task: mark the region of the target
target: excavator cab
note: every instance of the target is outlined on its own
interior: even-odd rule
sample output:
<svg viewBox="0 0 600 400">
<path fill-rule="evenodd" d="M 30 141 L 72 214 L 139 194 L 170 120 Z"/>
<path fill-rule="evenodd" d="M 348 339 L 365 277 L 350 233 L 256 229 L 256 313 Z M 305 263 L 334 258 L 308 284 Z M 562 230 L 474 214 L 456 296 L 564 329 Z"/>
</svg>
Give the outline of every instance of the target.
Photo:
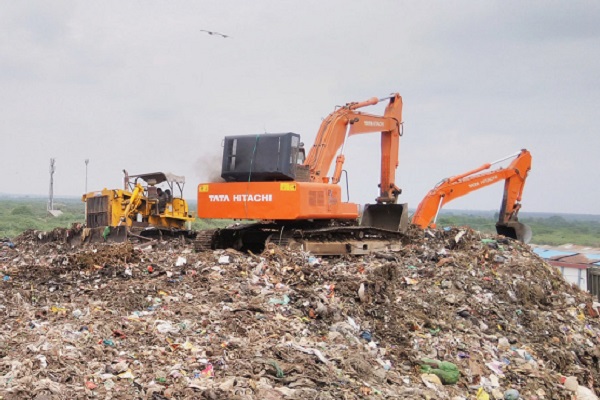
<svg viewBox="0 0 600 400">
<path fill-rule="evenodd" d="M 224 140 L 224 145 L 221 177 L 228 182 L 258 182 L 281 181 L 309 181 L 308 167 L 302 165 L 305 158 L 303 143 L 301 143 L 299 134 L 289 132 L 285 133 L 227 136 Z"/>
</svg>

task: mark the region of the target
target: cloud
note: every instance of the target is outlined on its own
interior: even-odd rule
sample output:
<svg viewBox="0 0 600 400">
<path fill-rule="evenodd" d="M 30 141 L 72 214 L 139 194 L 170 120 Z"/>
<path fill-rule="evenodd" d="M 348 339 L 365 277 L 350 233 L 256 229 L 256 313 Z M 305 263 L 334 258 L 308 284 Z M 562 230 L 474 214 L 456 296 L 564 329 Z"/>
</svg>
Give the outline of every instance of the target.
<svg viewBox="0 0 600 400">
<path fill-rule="evenodd" d="M 385 1 L 373 7 L 354 7 L 341 1 L 211 3 L 183 1 L 176 4 L 156 2 L 141 4 L 112 1 L 97 3 L 65 2 L 50 5 L 40 2 L 7 4 L 0 18 L 0 129 L 5 151 L 0 166 L 8 177 L 4 191 L 15 193 L 46 193 L 48 184 L 47 165 L 50 157 L 57 157 L 56 194 L 80 195 L 85 176 L 84 159 L 90 158 L 89 189 L 119 186 L 123 167 L 134 173 L 163 170 L 186 176 L 190 187 L 203 178 L 197 160 L 219 159 L 223 135 L 297 131 L 310 148 L 322 119 L 338 105 L 398 91 L 403 96 L 406 134 L 402 137 L 398 178 L 405 197 L 414 207 L 429 188 L 443 177 L 467 170 L 525 147 L 532 151 L 535 165 L 524 196 L 524 211 L 596 212 L 597 189 L 581 178 L 600 167 L 595 150 L 600 147 L 594 115 L 600 104 L 599 45 L 600 6 L 595 3 L 490 2 L 416 3 Z M 376 195 L 379 171 L 379 135 L 351 139 L 347 148 L 347 165 L 351 178 L 351 194 L 357 202 L 371 202 Z M 497 193 L 485 198 L 466 196 L 464 207 L 480 209 L 496 208 Z M 214 30 L 233 36 L 226 40 L 201 33 L 200 29 Z"/>
</svg>

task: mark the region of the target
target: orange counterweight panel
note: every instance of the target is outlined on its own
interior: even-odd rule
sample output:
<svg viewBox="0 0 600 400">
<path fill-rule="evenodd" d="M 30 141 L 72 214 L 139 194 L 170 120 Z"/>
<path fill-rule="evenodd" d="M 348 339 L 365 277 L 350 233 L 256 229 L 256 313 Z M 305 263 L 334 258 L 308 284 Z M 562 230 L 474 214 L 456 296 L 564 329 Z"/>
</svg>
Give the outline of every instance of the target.
<svg viewBox="0 0 600 400">
<path fill-rule="evenodd" d="M 358 205 L 353 203 L 342 203 L 341 198 L 341 189 L 338 185 L 312 182 L 290 182 L 238 182 L 206 183 L 198 185 L 198 218 L 217 219 L 248 219 L 271 220 L 339 219 L 358 219 Z"/>
</svg>

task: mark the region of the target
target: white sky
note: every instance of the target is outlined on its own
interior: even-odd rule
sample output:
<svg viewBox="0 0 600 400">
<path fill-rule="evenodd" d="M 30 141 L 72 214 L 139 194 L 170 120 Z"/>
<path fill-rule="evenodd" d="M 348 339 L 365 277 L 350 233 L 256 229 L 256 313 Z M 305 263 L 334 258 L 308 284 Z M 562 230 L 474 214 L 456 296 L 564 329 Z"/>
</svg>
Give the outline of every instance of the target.
<svg viewBox="0 0 600 400">
<path fill-rule="evenodd" d="M 600 105 L 600 1 L 448 1 L 261 1 L 200 1 L 4 2 L 0 16 L 0 132 L 4 181 L 0 192 L 18 194 L 47 194 L 49 178 L 49 158 L 56 157 L 55 196 L 83 194 L 85 187 L 85 158 L 89 158 L 88 190 L 121 186 L 123 168 L 132 173 L 167 171 L 187 177 L 186 197 L 193 198 L 198 183 L 209 179 L 220 167 L 222 136 L 268 132 L 297 132 L 310 149 L 322 119 L 337 105 L 398 92 L 403 96 L 405 131 L 401 144 L 397 183 L 403 190 L 401 201 L 414 208 L 435 182 L 526 148 L 533 153 L 533 168 L 524 191 L 523 211 L 536 211 L 598 214 L 600 187 L 600 137 L 595 116 Z M 374 202 L 379 180 L 379 134 L 351 138 L 345 149 L 353 202 Z M 447 208 L 492 210 L 500 206 L 502 183 L 448 204 Z M 204 28 L 232 36 L 226 39 L 199 31 Z M 381 112 L 376 106 L 364 111 Z"/>
</svg>

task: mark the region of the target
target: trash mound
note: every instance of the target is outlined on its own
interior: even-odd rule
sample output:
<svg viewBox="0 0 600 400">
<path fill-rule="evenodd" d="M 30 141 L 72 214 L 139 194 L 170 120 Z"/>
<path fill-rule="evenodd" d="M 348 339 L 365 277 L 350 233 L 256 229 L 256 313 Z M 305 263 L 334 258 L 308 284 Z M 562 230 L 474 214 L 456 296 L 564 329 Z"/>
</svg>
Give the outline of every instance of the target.
<svg viewBox="0 0 600 400">
<path fill-rule="evenodd" d="M 38 244 L 39 234 L 31 231 L 14 240 L 14 247 L 0 246 L 1 293 L 0 299 L 0 396 L 4 399 L 138 398 L 143 399 L 457 399 L 596 399 L 594 392 L 600 390 L 598 305 L 590 295 L 567 283 L 559 273 L 519 242 L 458 228 L 434 231 L 410 231 L 411 241 L 399 251 L 359 257 L 317 258 L 308 253 L 271 247 L 259 255 L 226 250 L 196 252 L 193 245 L 180 242 L 101 244 L 73 248 L 59 239 Z"/>
<path fill-rule="evenodd" d="M 71 228 L 63 228 L 59 227 L 55 228 L 51 231 L 43 231 L 30 229 L 25 231 L 15 238 L 15 242 L 23 244 L 45 243 L 50 242 L 68 242 L 75 236 L 81 233 L 84 229 L 83 225 L 79 223 L 73 223 Z"/>
</svg>

